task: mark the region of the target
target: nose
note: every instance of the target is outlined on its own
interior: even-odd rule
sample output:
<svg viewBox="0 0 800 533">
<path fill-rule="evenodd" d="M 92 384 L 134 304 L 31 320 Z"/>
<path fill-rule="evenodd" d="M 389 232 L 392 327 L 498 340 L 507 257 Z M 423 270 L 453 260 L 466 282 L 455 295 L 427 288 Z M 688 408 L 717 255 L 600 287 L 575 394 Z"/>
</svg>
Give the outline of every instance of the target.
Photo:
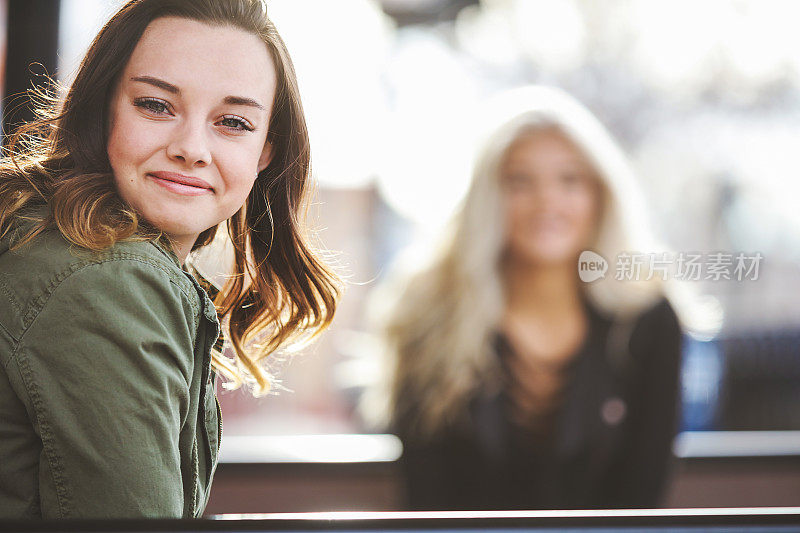
<svg viewBox="0 0 800 533">
<path fill-rule="evenodd" d="M 557 203 L 561 195 L 561 192 L 557 183 L 556 183 L 551 180 L 539 180 L 532 188 L 531 194 L 533 202 L 538 206 L 543 207 L 548 207 Z"/>
<path fill-rule="evenodd" d="M 200 125 L 187 122 L 176 128 L 167 147 L 167 154 L 170 159 L 178 161 L 188 167 L 201 167 L 209 165 L 212 160 L 211 152 L 204 128 Z"/>
</svg>

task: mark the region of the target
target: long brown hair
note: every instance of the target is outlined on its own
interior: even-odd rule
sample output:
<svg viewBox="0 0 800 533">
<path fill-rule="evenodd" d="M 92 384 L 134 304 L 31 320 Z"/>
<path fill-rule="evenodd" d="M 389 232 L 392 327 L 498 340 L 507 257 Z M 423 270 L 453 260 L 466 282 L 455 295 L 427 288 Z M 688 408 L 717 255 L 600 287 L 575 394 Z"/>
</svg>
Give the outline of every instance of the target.
<svg viewBox="0 0 800 533">
<path fill-rule="evenodd" d="M 107 153 L 107 119 L 110 99 L 119 77 L 146 27 L 158 17 L 176 16 L 216 25 L 231 25 L 259 36 L 268 48 L 276 68 L 277 86 L 267 139 L 272 145 L 272 158 L 267 168 L 260 172 L 244 205 L 228 222 L 228 231 L 235 248 L 235 273 L 214 301 L 236 354 L 237 364 L 233 365 L 216 353 L 213 360 L 215 368 L 237 383 L 252 381 L 257 394 L 269 390 L 269 377 L 259 364 L 261 359 L 298 339 L 318 334 L 331 323 L 340 291 L 339 278 L 322 262 L 306 240 L 303 221 L 310 177 L 310 154 L 308 133 L 293 64 L 283 41 L 267 15 L 266 4 L 260 0 L 130 0 L 106 23 L 91 45 L 65 98 L 53 98 L 41 118 L 18 129 L 9 143 L 8 156 L 0 162 L 0 236 L 5 235 L 22 209 L 38 204 L 49 204 L 51 214 L 16 244 L 27 242 L 49 226 L 55 226 L 69 242 L 82 247 L 100 251 L 123 239 L 157 239 L 159 231 L 138 216 L 117 194 Z M 192 250 L 212 243 L 217 226 L 201 232 Z"/>
</svg>

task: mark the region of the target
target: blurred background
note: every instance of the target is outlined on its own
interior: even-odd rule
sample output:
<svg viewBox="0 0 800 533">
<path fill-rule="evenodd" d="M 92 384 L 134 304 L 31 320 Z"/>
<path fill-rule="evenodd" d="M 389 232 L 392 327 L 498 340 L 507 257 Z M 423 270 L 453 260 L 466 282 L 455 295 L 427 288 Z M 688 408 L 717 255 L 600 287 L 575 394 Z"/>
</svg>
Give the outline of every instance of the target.
<svg viewBox="0 0 800 533">
<path fill-rule="evenodd" d="M 368 435 L 354 408 L 361 392 L 375 377 L 377 358 L 364 304 L 400 250 L 411 243 L 427 241 L 440 230 L 467 190 L 473 138 L 482 104 L 499 91 L 531 83 L 559 86 L 587 105 L 611 131 L 631 159 L 647 199 L 651 225 L 667 250 L 709 254 L 715 252 L 763 254 L 758 279 L 686 282 L 723 308 L 725 320 L 714 338 L 685 336 L 682 432 L 673 447 L 678 460 L 666 506 L 800 505 L 800 193 L 796 158 L 800 148 L 800 4 L 790 0 L 606 0 L 268 0 L 268 8 L 294 59 L 311 133 L 314 173 L 319 185 L 309 221 L 347 279 L 347 290 L 332 328 L 316 344 L 276 367 L 283 391 L 257 400 L 242 391 L 218 391 L 224 418 L 222 458 L 208 512 L 392 509 L 400 505 L 394 462 L 401 452 L 398 441 L 389 435 Z M 67 84 L 93 36 L 122 2 L 115 0 L 1 0 L 4 131 L 29 116 L 19 95 L 46 72 Z"/>
</svg>

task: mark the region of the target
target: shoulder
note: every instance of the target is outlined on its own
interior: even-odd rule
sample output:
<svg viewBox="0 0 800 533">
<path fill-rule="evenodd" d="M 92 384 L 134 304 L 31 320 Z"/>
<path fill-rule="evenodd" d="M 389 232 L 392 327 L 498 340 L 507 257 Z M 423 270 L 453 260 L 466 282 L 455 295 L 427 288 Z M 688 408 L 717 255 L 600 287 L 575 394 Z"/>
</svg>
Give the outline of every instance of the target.
<svg viewBox="0 0 800 533">
<path fill-rule="evenodd" d="M 648 307 L 641 311 L 636 320 L 635 327 L 637 332 L 641 334 L 654 334 L 660 332 L 670 333 L 680 335 L 681 329 L 678 317 L 672 305 L 667 298 L 662 297 Z"/>
<path fill-rule="evenodd" d="M 654 365 L 663 369 L 677 366 L 681 357 L 682 329 L 677 315 L 671 303 L 666 298 L 662 298 L 641 312 L 637 318 L 629 342 L 629 346 L 634 358 L 644 363 L 649 367 Z"/>
<path fill-rule="evenodd" d="M 140 242 L 110 248 L 102 253 L 50 262 L 51 269 L 44 275 L 35 277 L 27 284 L 28 298 L 22 301 L 22 311 L 13 316 L 14 323 L 4 328 L 13 336 L 11 359 L 16 359 L 29 375 L 28 383 L 50 384 L 59 382 L 56 369 L 63 375 L 73 376 L 70 381 L 105 390 L 94 382 L 127 383 L 130 376 L 157 375 L 172 376 L 176 383 L 188 383 L 194 372 L 194 357 L 202 310 L 199 296 L 188 281 L 182 281 L 168 263 L 161 261 L 147 249 L 148 243 Z"/>
<path fill-rule="evenodd" d="M 53 299 L 59 300 L 75 306 L 75 312 L 83 312 L 85 305 L 91 304 L 90 309 L 97 311 L 107 307 L 119 306 L 127 301 L 139 301 L 153 306 L 153 300 L 180 300 L 190 313 L 198 316 L 200 303 L 193 285 L 174 259 L 157 245 L 151 241 L 121 242 L 103 251 L 96 252 L 71 245 L 54 228 L 45 231 L 26 244 L 13 250 L 0 249 L 0 298 L 10 301 L 6 311 L 0 311 L 0 324 L 12 333 L 22 334 Z"/>
</svg>

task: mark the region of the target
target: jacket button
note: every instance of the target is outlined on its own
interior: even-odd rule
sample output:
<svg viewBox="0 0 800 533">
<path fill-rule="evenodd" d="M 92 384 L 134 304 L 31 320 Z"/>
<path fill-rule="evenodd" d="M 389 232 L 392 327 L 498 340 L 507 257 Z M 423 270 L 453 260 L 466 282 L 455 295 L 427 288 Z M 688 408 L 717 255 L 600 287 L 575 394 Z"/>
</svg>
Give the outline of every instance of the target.
<svg viewBox="0 0 800 533">
<path fill-rule="evenodd" d="M 625 418 L 627 411 L 626 403 L 621 399 L 617 397 L 613 397 L 604 401 L 601 408 L 601 417 L 606 424 L 612 426 L 617 425 Z"/>
</svg>

